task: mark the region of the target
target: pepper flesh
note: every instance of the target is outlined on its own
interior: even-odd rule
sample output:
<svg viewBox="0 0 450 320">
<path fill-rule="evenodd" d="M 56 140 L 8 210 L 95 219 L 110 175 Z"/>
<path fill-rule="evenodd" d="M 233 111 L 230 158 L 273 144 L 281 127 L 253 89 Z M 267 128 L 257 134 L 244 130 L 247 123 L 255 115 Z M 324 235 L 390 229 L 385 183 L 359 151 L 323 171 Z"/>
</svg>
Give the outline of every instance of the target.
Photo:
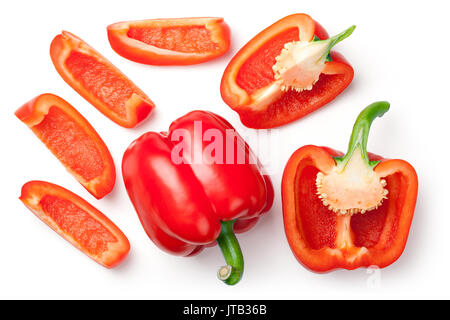
<svg viewBox="0 0 450 320">
<path fill-rule="evenodd" d="M 277 61 L 286 45 L 300 42 L 314 44 L 314 40 L 325 40 L 329 38 L 327 32 L 309 16 L 304 14 L 295 14 L 284 18 L 264 30 L 247 43 L 233 58 L 225 70 L 221 83 L 221 94 L 223 99 L 232 109 L 238 113 L 243 124 L 248 127 L 255 128 L 270 128 L 280 126 L 296 120 L 325 105 L 339 95 L 352 81 L 354 73 L 353 69 L 341 55 L 333 51 L 330 52 L 330 61 L 325 61 L 322 69 L 316 70 L 310 69 L 312 73 L 304 78 L 297 76 L 292 64 L 288 64 L 291 74 L 287 73 L 285 81 L 280 83 L 280 76 Z M 318 80 L 314 75 L 321 71 Z M 293 81 L 297 77 L 300 82 Z M 352 32 L 353 27 L 346 31 Z M 285 67 L 284 63 L 281 68 Z"/>
<path fill-rule="evenodd" d="M 212 113 L 204 111 L 194 111 L 172 122 L 168 134 L 150 132 L 146 133 L 130 145 L 123 157 L 122 168 L 125 185 L 143 226 L 148 235 L 157 246 L 169 253 L 182 256 L 190 256 L 200 253 L 204 247 L 214 245 L 217 239 L 223 252 L 229 267 L 220 269 L 219 278 L 228 284 L 235 284 L 240 280 L 243 270 L 243 258 L 233 232 L 240 233 L 248 230 L 254 226 L 262 213 L 266 212 L 271 208 L 273 200 L 273 191 L 270 178 L 263 173 L 260 165 L 246 143 L 224 119 Z M 210 149 L 212 143 L 217 146 L 214 152 Z M 231 271 L 226 274 L 225 269 Z"/>
<path fill-rule="evenodd" d="M 116 177 L 114 163 L 108 148 L 95 130 L 90 124 L 76 109 L 63 99 L 53 94 L 42 94 L 25 104 L 15 112 L 16 116 L 30 128 L 35 134 L 60 161 L 71 174 L 94 196 L 98 199 L 102 198 L 113 189 Z"/>
<path fill-rule="evenodd" d="M 136 62 L 152 65 L 187 65 L 205 62 L 221 56 L 227 52 L 230 46 L 230 31 L 223 18 L 177 18 L 175 19 L 156 19 L 121 22 L 113 24 L 107 27 L 108 39 L 113 50 L 123 57 Z"/>
<path fill-rule="evenodd" d="M 107 117 L 116 123 L 124 127 L 129 128 L 134 127 L 147 118 L 155 107 L 153 103 L 140 89 L 109 61 L 80 38 L 64 30 L 61 34 L 56 36 L 53 40 L 50 47 L 50 55 L 53 63 L 57 71 L 63 79 L 69 85 L 83 97 Z"/>
<path fill-rule="evenodd" d="M 354 131 L 349 147 L 349 151 L 345 157 L 339 152 L 326 147 L 306 146 L 299 149 L 292 155 L 285 168 L 282 183 L 283 216 L 286 235 L 291 248 L 298 261 L 313 271 L 324 272 L 339 268 L 351 270 L 361 267 L 377 266 L 381 268 L 388 266 L 397 260 L 405 248 L 414 212 L 417 197 L 418 183 L 416 172 L 410 164 L 402 160 L 387 160 L 366 151 L 368 129 L 375 116 L 380 115 L 386 111 L 386 103 L 380 102 L 369 106 L 367 110 L 375 112 L 355 124 Z M 351 159 L 353 153 L 362 151 L 366 162 L 377 176 L 386 183 L 379 182 L 388 192 L 387 198 L 377 207 L 366 211 L 362 214 L 357 211 L 348 211 L 342 214 L 330 210 L 317 193 L 317 177 L 320 173 L 326 175 Z M 367 126 L 363 136 L 357 128 Z"/>
<path fill-rule="evenodd" d="M 78 196 L 66 189 L 54 184 L 42 181 L 31 181 L 23 185 L 20 199 L 24 204 L 31 211 L 41 220 L 61 236 L 96 262 L 108 268 L 112 268 L 124 260 L 128 253 L 130 248 L 129 241 L 120 229 L 102 213 Z"/>
</svg>

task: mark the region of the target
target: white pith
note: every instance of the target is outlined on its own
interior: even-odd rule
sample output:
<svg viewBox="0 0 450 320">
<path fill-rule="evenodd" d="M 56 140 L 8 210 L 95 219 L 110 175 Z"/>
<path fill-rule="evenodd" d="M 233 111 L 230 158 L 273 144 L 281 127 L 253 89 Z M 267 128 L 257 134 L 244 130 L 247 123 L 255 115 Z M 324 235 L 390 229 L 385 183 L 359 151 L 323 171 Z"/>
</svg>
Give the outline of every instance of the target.
<svg viewBox="0 0 450 320">
<path fill-rule="evenodd" d="M 328 41 L 294 41 L 285 44 L 280 54 L 275 58 L 276 62 L 272 68 L 274 72 L 276 81 L 280 82 L 281 86 L 281 90 L 285 91 L 292 90 L 299 92 L 306 90 L 312 90 L 313 86 L 319 79 L 320 75 L 325 67 L 326 58 L 329 45 Z"/>
<path fill-rule="evenodd" d="M 319 172 L 316 179 L 317 193 L 323 204 L 330 210 L 340 215 L 362 213 L 377 209 L 387 197 L 388 193 L 386 180 L 382 179 L 365 161 L 359 148 L 356 148 L 348 162 L 344 165 L 339 165 L 333 168 L 330 172 L 326 174 Z"/>
</svg>

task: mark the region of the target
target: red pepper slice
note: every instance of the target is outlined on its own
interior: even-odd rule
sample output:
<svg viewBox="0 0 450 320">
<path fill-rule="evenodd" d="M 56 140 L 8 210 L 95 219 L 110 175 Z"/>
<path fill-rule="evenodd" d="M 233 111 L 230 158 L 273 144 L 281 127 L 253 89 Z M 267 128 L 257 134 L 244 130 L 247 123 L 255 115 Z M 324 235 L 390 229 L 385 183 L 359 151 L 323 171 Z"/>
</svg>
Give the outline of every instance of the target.
<svg viewBox="0 0 450 320">
<path fill-rule="evenodd" d="M 56 69 L 63 79 L 68 84 L 84 98 L 111 120 L 124 127 L 129 128 L 134 127 L 149 116 L 154 107 L 153 102 L 132 82 L 118 69 L 99 53 L 78 37 L 64 30 L 61 34 L 56 36 L 51 43 L 50 54 L 53 63 Z"/>
<path fill-rule="evenodd" d="M 368 133 L 371 123 L 376 116 L 380 116 L 389 109 L 389 104 L 382 102 L 371 105 L 362 112 L 355 125 L 347 156 L 328 148 L 309 145 L 299 149 L 292 155 L 285 168 L 282 183 L 283 216 L 286 235 L 293 253 L 302 264 L 313 271 L 324 272 L 339 268 L 351 270 L 361 267 L 377 266 L 381 268 L 388 266 L 397 260 L 405 248 L 414 212 L 418 188 L 417 176 L 413 167 L 404 160 L 387 160 L 366 151 Z"/>
<path fill-rule="evenodd" d="M 107 27 L 108 37 L 111 46 L 118 54 L 127 59 L 144 64 L 155 65 L 187 65 L 205 62 L 221 56 L 228 51 L 230 44 L 230 30 L 223 18 L 192 18 L 158 19 L 122 22 L 113 24 Z"/>
<path fill-rule="evenodd" d="M 94 196 L 98 199 L 102 198 L 112 190 L 115 183 L 115 166 L 109 150 L 99 135 L 86 119 L 70 104 L 58 96 L 51 94 L 42 94 L 25 104 L 15 112 L 16 116 L 30 128 L 35 134 L 60 161 L 71 174 Z"/>
<path fill-rule="evenodd" d="M 122 165 L 123 178 L 130 198 L 148 235 L 157 246 L 173 255 L 190 256 L 200 253 L 204 247 L 214 245 L 217 240 L 228 265 L 220 269 L 219 278 L 226 283 L 232 285 L 240 281 L 243 271 L 243 257 L 234 233 L 245 232 L 254 226 L 261 215 L 271 208 L 273 200 L 273 191 L 270 178 L 263 173 L 260 165 L 244 140 L 239 136 L 231 125 L 222 118 L 212 113 L 203 111 L 194 111 L 172 122 L 168 133 L 148 132 L 133 142 L 124 154 Z"/>
<path fill-rule="evenodd" d="M 313 87 L 305 86 L 300 88 L 294 87 L 301 92 L 292 89 L 286 82 L 276 78 L 275 66 L 282 52 L 287 50 L 287 46 L 295 42 L 309 43 L 314 44 L 318 40 L 330 39 L 331 43 L 327 48 L 324 41 L 324 49 L 329 51 L 333 45 L 349 35 L 353 31 L 354 26 L 336 37 L 330 38 L 321 25 L 305 14 L 294 14 L 281 19 L 261 32 L 248 42 L 232 59 L 224 72 L 221 83 L 221 94 L 223 99 L 232 109 L 238 113 L 243 124 L 248 127 L 255 128 L 268 128 L 280 126 L 298 119 L 323 106 L 332 100 L 344 90 L 352 81 L 354 73 L 353 69 L 341 55 L 332 51 L 328 57 L 324 56 L 316 59 L 325 65 L 317 74 L 317 82 L 308 83 Z M 292 71 L 289 75 L 290 85 L 294 79 L 305 75 L 304 68 L 299 70 Z"/>
<path fill-rule="evenodd" d="M 54 184 L 42 181 L 29 181 L 22 188 L 20 199 L 35 215 L 61 236 L 96 262 L 108 268 L 118 265 L 127 255 L 130 249 L 130 245 L 128 239 L 118 227 L 102 213 L 77 195 L 64 188 Z"/>
</svg>

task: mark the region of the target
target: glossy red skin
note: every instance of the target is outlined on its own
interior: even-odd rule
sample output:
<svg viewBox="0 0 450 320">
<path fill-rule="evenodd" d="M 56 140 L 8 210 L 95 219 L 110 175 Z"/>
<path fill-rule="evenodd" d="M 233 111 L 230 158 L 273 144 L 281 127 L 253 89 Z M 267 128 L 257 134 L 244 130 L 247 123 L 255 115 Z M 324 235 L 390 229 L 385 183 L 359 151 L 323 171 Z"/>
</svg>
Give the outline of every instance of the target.
<svg viewBox="0 0 450 320">
<path fill-rule="evenodd" d="M 225 130 L 230 129 L 234 130 L 231 125 L 222 118 L 212 113 L 203 111 L 194 111 L 172 122 L 168 134 L 152 132 L 148 132 L 133 142 L 124 154 L 122 165 L 123 177 L 128 194 L 149 237 L 160 248 L 174 255 L 191 256 L 197 254 L 206 246 L 212 246 L 219 235 L 221 226 L 220 221 L 237 220 L 234 226 L 235 232 L 245 232 L 254 226 L 262 213 L 266 212 L 271 208 L 273 201 L 273 188 L 269 177 L 263 174 L 259 163 L 253 164 L 227 164 L 207 163 L 207 158 L 201 157 L 203 149 L 212 142 L 202 140 L 203 133 L 210 128 L 223 134 L 223 144 L 226 138 Z M 179 141 L 172 135 L 179 133 L 178 128 L 191 134 L 191 139 L 184 139 L 186 150 L 191 150 L 193 143 L 202 147 L 193 151 L 202 158 L 199 162 L 174 164 L 171 157 L 172 151 Z M 202 134 L 197 136 L 194 132 L 194 121 L 202 121 Z M 237 140 L 245 145 L 245 158 L 255 157 L 239 135 Z"/>
<path fill-rule="evenodd" d="M 317 249 L 312 248 L 306 239 L 305 234 L 306 229 L 305 222 L 296 208 L 296 198 L 298 189 L 294 186 L 298 168 L 307 163 L 320 171 L 325 172 L 336 165 L 332 157 L 342 157 L 343 153 L 327 147 L 309 146 L 298 149 L 290 158 L 285 168 L 282 181 L 283 216 L 286 235 L 293 254 L 301 264 L 312 271 L 320 273 L 327 272 L 337 269 L 353 270 L 362 267 L 376 266 L 380 268 L 384 268 L 395 262 L 402 254 L 406 245 L 417 199 L 418 183 L 417 175 L 413 167 L 405 161 L 396 159 L 390 160 L 368 152 L 370 161 L 380 161 L 373 170 L 386 180 L 397 175 L 397 183 L 393 184 L 388 183 L 387 188 L 389 192 L 388 200 L 378 210 L 386 210 L 386 218 L 382 225 L 382 230 L 374 244 L 366 248 L 367 252 L 355 258 L 355 253 L 362 248 L 356 244 L 356 236 L 353 235 L 352 245 L 346 248 L 332 248 L 336 251 L 332 254 L 327 246 Z M 365 230 L 372 231 L 374 221 L 370 219 L 370 213 L 353 216 Z M 306 199 L 309 208 L 314 208 L 315 194 L 311 193 Z M 300 179 L 299 183 L 303 186 L 309 182 Z M 352 219 L 351 234 L 355 232 Z M 387 204 L 386 208 L 382 208 Z"/>
</svg>

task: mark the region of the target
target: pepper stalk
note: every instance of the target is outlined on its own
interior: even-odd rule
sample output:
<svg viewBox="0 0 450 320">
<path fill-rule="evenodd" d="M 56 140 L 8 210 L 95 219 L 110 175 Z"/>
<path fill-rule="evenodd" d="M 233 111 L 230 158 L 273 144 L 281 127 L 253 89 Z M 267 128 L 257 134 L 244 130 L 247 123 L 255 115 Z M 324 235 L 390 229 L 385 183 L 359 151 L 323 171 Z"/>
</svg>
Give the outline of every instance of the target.
<svg viewBox="0 0 450 320">
<path fill-rule="evenodd" d="M 233 226 L 236 220 L 232 220 L 230 221 L 221 221 L 221 231 L 219 236 L 217 242 L 221 250 L 226 261 L 227 265 L 221 267 L 218 271 L 217 275 L 220 280 L 229 285 L 235 285 L 240 281 L 243 274 L 244 266 L 244 261 L 241 249 L 237 239 L 233 231 Z"/>
</svg>

